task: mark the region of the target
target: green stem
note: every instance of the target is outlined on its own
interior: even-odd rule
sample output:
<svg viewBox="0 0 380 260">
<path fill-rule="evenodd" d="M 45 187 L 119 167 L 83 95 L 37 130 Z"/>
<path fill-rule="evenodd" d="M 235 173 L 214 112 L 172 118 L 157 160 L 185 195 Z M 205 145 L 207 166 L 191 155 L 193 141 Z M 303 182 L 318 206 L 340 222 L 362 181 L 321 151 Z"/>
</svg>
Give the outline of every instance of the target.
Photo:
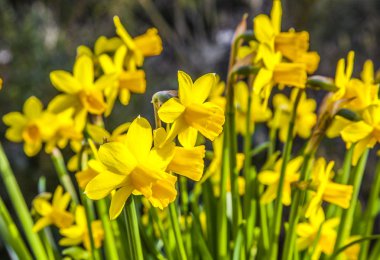
<svg viewBox="0 0 380 260">
<path fill-rule="evenodd" d="M 68 191 L 71 196 L 72 199 L 77 206 L 79 203 L 78 197 L 75 188 L 71 179 L 66 169 L 65 163 L 61 153 L 58 148 L 54 148 L 53 153 L 52 151 L 51 157 L 59 179 L 61 184 L 62 184 L 66 191 Z"/>
<path fill-rule="evenodd" d="M 368 156 L 369 150 L 367 149 L 363 154 L 360 159 L 355 169 L 354 174 L 350 180 L 349 184 L 353 186 L 353 192 L 349 208 L 343 211 L 341 221 L 338 229 L 336 243 L 335 242 L 334 252 L 337 252 L 339 248 L 343 246 L 350 233 L 353 221 L 354 212 L 357 204 L 358 196 L 365 168 Z"/>
<path fill-rule="evenodd" d="M 218 206 L 217 224 L 218 232 L 218 244 L 217 242 L 218 250 L 218 259 L 227 259 L 229 250 L 228 241 L 228 226 L 227 219 L 226 190 L 227 182 L 229 175 L 229 156 L 230 151 L 229 147 L 228 133 L 229 129 L 225 127 L 224 132 L 223 140 L 222 161 L 221 171 L 220 188 L 220 194 Z M 225 119 L 228 121 L 228 118 Z"/>
<path fill-rule="evenodd" d="M 173 227 L 174 232 L 176 241 L 177 243 L 177 250 L 179 258 L 179 259 L 186 260 L 187 258 L 186 252 L 185 250 L 181 232 L 179 224 L 179 220 L 177 212 L 176 204 L 174 202 L 169 204 L 169 210 L 170 220 Z"/>
<path fill-rule="evenodd" d="M 155 207 L 151 207 L 150 210 L 150 212 L 152 216 L 154 221 L 157 225 L 159 230 L 161 239 L 162 239 L 165 252 L 168 259 L 168 260 L 172 260 L 174 259 L 172 255 L 172 250 L 171 250 L 167 235 L 167 234 L 160 218 L 157 213 L 157 209 Z"/>
<path fill-rule="evenodd" d="M 281 168 L 279 181 L 276 199 L 275 204 L 273 220 L 271 227 L 271 231 L 270 240 L 271 242 L 269 252 L 269 259 L 273 260 L 277 259 L 278 250 L 279 242 L 279 236 L 281 231 L 282 209 L 282 198 L 283 188 L 285 180 L 286 170 L 287 164 L 290 158 L 293 140 L 293 132 L 297 111 L 298 104 L 303 92 L 299 88 L 294 103 L 288 129 L 287 138 L 283 150 L 283 155 Z"/>
<path fill-rule="evenodd" d="M 284 245 L 284 249 L 282 257 L 283 260 L 292 259 L 293 252 L 296 235 L 296 226 L 298 223 L 300 217 L 300 213 L 305 203 L 306 199 L 305 200 L 307 191 L 303 190 L 297 189 L 294 195 L 292 200 L 289 221 L 289 226 L 286 233 L 285 241 Z M 309 178 L 309 171 L 312 155 L 313 154 L 305 154 L 304 157 L 303 168 L 302 166 L 300 177 L 300 182 L 305 181 Z"/>
<path fill-rule="evenodd" d="M 188 220 L 188 212 L 189 198 L 187 188 L 187 180 L 184 176 L 179 176 L 180 187 L 181 195 L 182 216 L 184 217 L 185 228 L 184 233 L 184 244 L 186 248 L 187 255 L 188 255 L 191 260 L 191 255 L 192 251 L 191 246 L 191 237 Z"/>
<path fill-rule="evenodd" d="M 33 226 L 33 222 L 30 215 L 29 211 L 16 179 L 12 171 L 7 158 L 5 154 L 1 144 L 0 145 L 0 173 L 2 177 L 8 193 L 18 217 L 24 230 L 27 239 L 31 247 L 34 254 L 37 259 L 48 259 L 42 243 L 38 235 L 32 231 Z"/>
<path fill-rule="evenodd" d="M 127 201 L 125 205 L 124 210 L 125 223 L 128 236 L 128 244 L 129 248 L 130 259 L 137 260 L 142 260 L 144 259 L 142 249 L 140 236 L 139 231 L 137 215 L 134 201 L 133 196 L 130 196 Z"/>
<path fill-rule="evenodd" d="M 375 219 L 379 211 L 379 206 L 378 208 L 379 203 L 380 189 L 380 163 L 378 163 L 376 168 L 375 175 L 375 179 L 372 185 L 367 207 L 363 215 L 363 219 L 361 223 L 361 236 L 364 237 L 370 236 L 373 230 Z M 361 247 L 360 255 L 359 259 L 367 259 L 370 244 L 369 241 L 364 241 Z"/>
<path fill-rule="evenodd" d="M 106 255 L 107 259 L 119 259 L 117 250 L 116 245 L 116 243 L 111 224 L 108 213 L 107 206 L 105 199 L 100 200 L 96 201 L 96 206 L 103 225 L 103 227 L 105 234 L 105 247 Z"/>
<path fill-rule="evenodd" d="M 33 258 L 32 257 L 26 246 L 20 233 L 17 227 L 7 209 L 4 202 L 0 196 L 0 223 L 1 237 L 7 245 L 11 246 L 14 251 L 20 259 L 24 259 L 28 260 Z"/>
</svg>

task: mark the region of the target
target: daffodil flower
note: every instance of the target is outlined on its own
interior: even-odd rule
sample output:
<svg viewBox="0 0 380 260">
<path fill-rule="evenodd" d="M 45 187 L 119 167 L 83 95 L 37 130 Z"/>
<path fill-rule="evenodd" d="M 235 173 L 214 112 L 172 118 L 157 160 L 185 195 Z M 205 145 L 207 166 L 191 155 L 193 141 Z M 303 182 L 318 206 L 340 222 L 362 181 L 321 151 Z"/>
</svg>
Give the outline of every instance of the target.
<svg viewBox="0 0 380 260">
<path fill-rule="evenodd" d="M 205 102 L 209 94 L 211 89 L 215 83 L 215 74 L 206 74 L 193 82 L 189 75 L 184 72 L 180 71 L 178 73 L 179 89 L 178 98 L 171 98 L 162 105 L 158 111 L 158 115 L 161 120 L 166 123 L 172 124 L 170 131 L 168 134 L 167 141 L 170 142 L 178 135 L 178 139 L 182 146 L 187 147 L 194 147 L 197 137 L 198 131 L 207 138 L 212 141 L 222 132 L 222 126 L 225 120 L 223 109 L 211 102 Z"/>
<path fill-rule="evenodd" d="M 174 155 L 174 142 L 161 149 L 157 148 L 152 148 L 153 137 L 152 136 L 152 129 L 148 121 L 143 118 L 139 117 L 131 123 L 124 142 L 112 142 L 102 145 L 99 150 L 98 155 L 100 162 L 106 166 L 107 170 L 100 173 L 87 184 L 85 191 L 86 195 L 91 199 L 96 200 L 104 198 L 113 191 L 116 191 L 112 197 L 110 208 L 110 218 L 115 219 L 121 212 L 126 201 L 131 193 L 144 195 L 148 199 L 155 195 L 152 186 L 161 181 L 172 183 L 171 179 L 165 171 L 167 167 Z M 171 201 L 173 193 L 166 193 Z"/>
<path fill-rule="evenodd" d="M 282 142 L 285 142 L 287 136 L 291 114 L 297 94 L 296 90 L 293 90 L 289 100 L 284 94 L 276 94 L 273 98 L 273 104 L 275 111 L 275 113 L 272 119 L 269 123 L 269 127 L 279 128 L 279 137 Z M 297 135 L 304 139 L 308 138 L 311 134 L 312 129 L 316 123 L 317 117 L 315 113 L 316 107 L 316 101 L 313 99 L 307 99 L 306 94 L 302 92 L 302 95 L 299 101 L 297 108 L 293 136 Z"/>
<path fill-rule="evenodd" d="M 271 202 L 277 197 L 277 193 L 282 163 L 282 158 L 276 162 L 273 170 L 264 170 L 258 174 L 258 178 L 259 182 L 263 184 L 268 186 L 263 194 L 260 199 L 261 203 L 266 204 Z M 299 156 L 289 161 L 286 167 L 284 186 L 283 185 L 282 202 L 283 204 L 288 206 L 291 202 L 291 184 L 298 181 L 300 177 L 299 171 L 303 161 L 303 157 Z"/>
<path fill-rule="evenodd" d="M 154 56 L 159 55 L 162 51 L 162 41 L 158 34 L 157 28 L 152 28 L 148 29 L 146 33 L 142 35 L 132 38 L 121 23 L 119 16 L 114 16 L 114 23 L 116 28 L 116 32 L 122 40 L 127 47 L 128 51 L 131 51 L 132 56 L 129 62 L 133 62 L 139 67 L 143 65 L 144 57 L 150 56 Z"/>
<path fill-rule="evenodd" d="M 319 55 L 315 52 L 308 52 L 309 46 L 309 33 L 305 31 L 299 32 L 292 30 L 288 32 L 281 32 L 282 9 L 280 0 L 274 0 L 270 18 L 266 15 L 262 14 L 254 18 L 254 30 L 256 39 L 260 43 L 257 47 L 257 54 L 255 58 L 255 64 L 262 59 L 267 67 L 271 59 L 267 54 L 269 49 L 272 53 L 279 52 L 286 58 L 293 62 L 305 64 L 309 74 L 313 73 L 317 68 L 320 60 Z"/>
<path fill-rule="evenodd" d="M 51 204 L 49 201 L 51 194 L 49 193 L 39 196 L 33 200 L 33 209 L 42 217 L 37 221 L 33 227 L 33 232 L 37 232 L 45 227 L 53 224 L 59 228 L 66 228 L 70 226 L 74 220 L 74 218 L 72 214 L 66 210 L 71 198 L 69 192 L 63 193 L 63 188 L 59 185 L 54 192 L 53 198 Z"/>
<path fill-rule="evenodd" d="M 240 81 L 234 86 L 235 90 L 235 95 L 236 117 L 236 129 L 239 134 L 245 135 L 246 131 L 246 119 L 248 107 L 248 98 L 249 92 L 247 84 L 242 81 Z M 266 106 L 264 104 L 261 98 L 257 95 L 251 93 L 252 97 L 250 106 L 252 111 L 250 117 L 251 127 L 252 132 L 254 132 L 255 123 L 265 122 L 271 118 L 272 114 L 271 110 Z"/>
<path fill-rule="evenodd" d="M 50 80 L 57 90 L 64 92 L 64 93 L 57 96 L 49 103 L 48 110 L 57 113 L 70 108 L 75 108 L 75 121 L 80 126 L 79 128 L 83 129 L 85 124 L 88 113 L 98 115 L 103 114 L 106 110 L 106 104 L 104 100 L 103 91 L 106 87 L 112 86 L 114 84 L 115 76 L 114 74 L 110 75 L 104 75 L 94 81 L 94 69 L 93 62 L 90 57 L 83 55 L 77 59 L 74 65 L 73 74 L 61 70 L 50 72 Z"/>
<path fill-rule="evenodd" d="M 57 127 L 55 115 L 46 111 L 43 111 L 43 105 L 39 99 L 33 96 L 26 100 L 23 107 L 23 114 L 19 112 L 12 112 L 3 116 L 3 122 L 9 127 L 7 130 L 5 135 L 7 139 L 13 142 L 24 142 L 24 150 L 27 156 L 35 156 L 40 150 L 44 141 L 49 140 L 56 133 Z"/>
<path fill-rule="evenodd" d="M 87 251 L 91 251 L 91 243 L 86 214 L 84 207 L 78 204 L 75 211 L 75 225 L 68 227 L 60 229 L 60 233 L 63 237 L 59 242 L 59 246 L 71 246 L 83 244 Z M 91 232 L 94 243 L 95 248 L 100 248 L 102 244 L 104 237 L 104 231 L 100 220 L 96 220 L 91 223 Z"/>
<path fill-rule="evenodd" d="M 319 259 L 322 252 L 328 255 L 332 254 L 334 247 L 337 235 L 336 228 L 339 224 L 339 218 L 335 218 L 327 220 L 325 220 L 325 215 L 322 208 L 319 208 L 315 214 L 311 215 L 307 222 L 297 224 L 296 231 L 298 237 L 296 241 L 298 251 L 302 251 L 308 248 L 312 249 L 313 245 L 317 244 L 316 245 L 314 252 L 311 259 Z M 317 242 L 315 241 L 318 237 L 319 232 L 319 238 Z"/>
<path fill-rule="evenodd" d="M 106 117 L 111 113 L 116 97 L 119 96 L 119 101 L 124 105 L 128 105 L 130 98 L 130 93 L 144 93 L 146 88 L 145 72 L 141 69 L 137 69 L 135 66 L 131 66 L 127 69 L 124 68 L 124 62 L 126 58 L 127 52 L 127 48 L 125 45 L 121 45 L 116 51 L 112 60 L 107 54 L 103 54 L 99 56 L 99 61 L 102 68 L 105 74 L 116 74 L 118 78 L 114 85 L 109 87 L 105 89 L 105 94 L 107 98 L 107 106 Z"/>
<path fill-rule="evenodd" d="M 348 149 L 352 144 L 356 143 L 354 148 L 352 162 L 353 165 L 356 165 L 360 157 L 367 148 L 373 148 L 380 140 L 380 105 L 374 105 L 367 108 L 362 114 L 363 120 L 357 122 L 353 122 L 349 124 L 341 131 L 341 135 L 342 139 L 346 142 Z"/>
<path fill-rule="evenodd" d="M 330 161 L 326 166 L 326 162 L 324 158 L 319 158 L 316 162 L 313 168 L 312 177 L 312 181 L 311 186 L 313 186 L 315 190 L 312 195 L 307 207 L 305 214 L 306 217 L 310 217 L 318 211 L 323 201 L 325 201 L 339 206 L 346 209 L 349 207 L 353 191 L 352 185 L 346 185 L 332 182 L 331 178 L 333 174 L 332 169 L 333 171 L 334 162 Z"/>
</svg>

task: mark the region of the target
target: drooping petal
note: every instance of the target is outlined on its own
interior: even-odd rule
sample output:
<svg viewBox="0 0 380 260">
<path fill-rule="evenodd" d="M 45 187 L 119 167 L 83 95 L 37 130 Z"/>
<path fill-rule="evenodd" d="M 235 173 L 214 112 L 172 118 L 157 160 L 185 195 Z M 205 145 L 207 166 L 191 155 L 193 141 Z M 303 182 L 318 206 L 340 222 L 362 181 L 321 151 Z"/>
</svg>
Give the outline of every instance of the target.
<svg viewBox="0 0 380 260">
<path fill-rule="evenodd" d="M 109 213 L 110 219 L 113 220 L 117 218 L 120 214 L 124 206 L 126 201 L 131 194 L 133 190 L 133 186 L 131 185 L 126 185 L 117 190 L 113 196 L 112 197 Z"/>
</svg>

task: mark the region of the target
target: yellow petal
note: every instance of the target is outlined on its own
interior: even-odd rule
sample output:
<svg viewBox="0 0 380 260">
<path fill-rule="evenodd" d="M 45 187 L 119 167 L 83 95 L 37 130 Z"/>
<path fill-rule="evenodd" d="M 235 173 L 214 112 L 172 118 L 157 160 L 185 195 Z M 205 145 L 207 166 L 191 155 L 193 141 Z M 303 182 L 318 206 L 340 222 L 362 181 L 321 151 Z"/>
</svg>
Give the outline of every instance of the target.
<svg viewBox="0 0 380 260">
<path fill-rule="evenodd" d="M 259 182 L 264 183 L 262 184 L 270 185 L 274 183 L 278 182 L 279 178 L 279 174 L 278 173 L 273 171 L 272 171 L 267 170 L 263 171 L 258 174 L 258 178 Z"/>
<path fill-rule="evenodd" d="M 101 67 L 105 74 L 110 74 L 116 72 L 116 69 L 114 64 L 113 63 L 111 58 L 106 54 L 103 54 L 99 56 L 99 62 L 101 66 Z"/>
<path fill-rule="evenodd" d="M 36 140 L 35 142 L 29 143 L 24 143 L 24 151 L 27 156 L 31 157 L 36 155 L 41 149 L 42 145 L 42 141 L 40 140 Z"/>
<path fill-rule="evenodd" d="M 90 88 L 94 81 L 94 72 L 93 63 L 91 58 L 87 56 L 80 56 L 76 61 L 74 65 L 74 69 L 73 74 L 76 79 L 81 83 L 83 87 Z"/>
<path fill-rule="evenodd" d="M 166 178 L 167 174 L 167 173 L 151 166 L 142 165 L 138 165 L 130 175 L 130 179 L 131 183 L 137 191 L 144 195 L 146 198 L 150 198 L 152 195 L 152 185 L 159 180 Z"/>
<path fill-rule="evenodd" d="M 43 105 L 41 101 L 37 98 L 33 96 L 26 100 L 23 106 L 23 111 L 24 115 L 28 118 L 35 118 L 41 115 L 41 113 L 43 109 Z"/>
<path fill-rule="evenodd" d="M 109 172 L 104 172 L 99 174 L 88 183 L 85 190 L 85 195 L 86 193 L 87 197 L 93 200 L 98 200 L 103 198 L 107 196 L 111 191 L 116 189 L 126 180 L 127 176 L 118 174 L 116 174 Z"/>
<path fill-rule="evenodd" d="M 158 111 L 158 115 L 163 122 L 168 123 L 173 123 L 185 110 L 185 106 L 183 106 L 176 98 L 172 98 L 167 101 L 160 107 Z"/>
<path fill-rule="evenodd" d="M 271 12 L 271 19 L 273 27 L 274 33 L 277 34 L 281 32 L 281 26 L 282 12 L 281 1 L 279 0 L 274 0 Z"/>
<path fill-rule="evenodd" d="M 26 124 L 27 120 L 20 112 L 11 112 L 3 116 L 3 118 L 2 118 L 5 125 L 10 126 L 14 125 L 20 127 Z"/>
<path fill-rule="evenodd" d="M 34 225 L 32 231 L 36 233 L 37 232 L 41 230 L 47 226 L 51 225 L 52 223 L 51 219 L 47 217 L 42 217 L 44 218 L 40 218 Z"/>
<path fill-rule="evenodd" d="M 58 90 L 64 92 L 68 94 L 74 94 L 81 90 L 81 86 L 80 82 L 69 73 L 65 71 L 59 70 L 50 73 L 50 79 L 54 87 Z"/>
<path fill-rule="evenodd" d="M 361 73 L 361 79 L 367 84 L 373 84 L 374 82 L 374 66 L 372 61 L 370 60 L 366 60 L 363 66 L 363 70 Z"/>
<path fill-rule="evenodd" d="M 88 124 L 86 129 L 91 138 L 97 143 L 103 143 L 104 140 L 110 138 L 110 133 L 102 127 L 96 125 Z"/>
<path fill-rule="evenodd" d="M 121 45 L 116 51 L 114 57 L 114 63 L 116 67 L 119 71 L 122 70 L 123 70 L 124 60 L 125 62 L 125 57 L 127 53 L 127 49 L 125 45 Z"/>
<path fill-rule="evenodd" d="M 133 169 L 137 163 L 135 158 L 125 144 L 117 142 L 110 142 L 100 146 L 98 156 L 100 161 L 109 169 L 113 172 L 124 175 L 128 175 Z"/>
<path fill-rule="evenodd" d="M 33 207 L 37 212 L 39 214 L 42 216 L 46 216 L 51 213 L 52 209 L 52 207 L 50 203 L 44 199 L 42 198 L 37 198 L 33 200 Z"/>
<path fill-rule="evenodd" d="M 369 135 L 372 131 L 373 127 L 367 124 L 363 121 L 361 121 L 350 124 L 343 129 L 341 133 L 342 139 L 346 142 L 355 143 L 363 139 Z"/>
<path fill-rule="evenodd" d="M 260 94 L 263 88 L 269 84 L 270 84 L 273 74 L 273 72 L 264 68 L 261 68 L 258 73 L 254 81 L 253 88 L 254 92 L 256 95 Z"/>
<path fill-rule="evenodd" d="M 214 84 L 216 84 L 216 80 L 215 73 L 209 73 L 202 76 L 195 81 L 192 90 L 192 102 L 196 103 L 197 104 L 202 104 L 208 97 L 212 88 L 214 87 Z"/>
<path fill-rule="evenodd" d="M 202 176 L 204 167 L 204 163 L 203 159 L 205 155 L 205 146 L 201 145 L 193 148 L 176 147 L 174 156 L 172 160 L 168 166 L 168 170 L 169 170 L 189 178 L 195 181 L 199 181 Z"/>
<path fill-rule="evenodd" d="M 119 77 L 119 87 L 122 89 L 127 89 L 132 92 L 140 94 L 145 93 L 146 89 L 146 83 L 145 74 L 144 70 L 138 69 L 139 70 L 131 71 L 122 71 Z"/>
<path fill-rule="evenodd" d="M 274 29 L 272 25 L 272 23 L 268 16 L 263 14 L 260 14 L 254 18 L 254 28 L 255 36 L 260 42 L 264 43 L 269 42 L 273 39 L 274 39 L 275 34 Z"/>
<path fill-rule="evenodd" d="M 75 96 L 67 94 L 62 94 L 55 96 L 50 102 L 47 109 L 47 110 L 54 113 L 59 113 L 69 108 L 76 108 L 80 107 L 80 103 L 79 99 Z"/>
<path fill-rule="evenodd" d="M 140 163 L 146 160 L 152 146 L 152 129 L 149 123 L 146 119 L 141 117 L 137 117 L 131 124 L 128 130 L 126 137 L 126 144 L 128 148 L 134 156 Z"/>
<path fill-rule="evenodd" d="M 181 145 L 187 148 L 190 148 L 195 146 L 197 138 L 198 132 L 198 130 L 193 127 L 190 126 L 186 128 L 179 133 L 178 134 L 178 139 Z"/>
<path fill-rule="evenodd" d="M 355 55 L 353 51 L 350 51 L 347 56 L 347 62 L 346 73 L 346 77 L 347 81 L 351 78 L 354 66 L 354 57 Z"/>
<path fill-rule="evenodd" d="M 79 97 L 82 105 L 89 113 L 99 115 L 103 113 L 105 111 L 106 107 L 106 103 L 104 102 L 104 98 L 102 92 L 100 91 L 92 91 L 90 92 L 80 92 L 80 93 Z"/>
<path fill-rule="evenodd" d="M 191 98 L 193 94 L 192 91 L 193 82 L 190 76 L 186 73 L 182 71 L 178 71 L 178 77 L 179 91 L 178 95 L 181 102 L 184 106 L 186 106 L 190 103 L 192 98 Z"/>
<path fill-rule="evenodd" d="M 120 214 L 124 206 L 126 201 L 131 194 L 133 190 L 133 186 L 129 185 L 125 186 L 121 187 L 123 188 L 118 189 L 112 197 L 109 212 L 110 219 L 113 220 L 117 218 Z"/>
<path fill-rule="evenodd" d="M 127 46 L 129 50 L 135 50 L 136 47 L 134 42 L 133 40 L 124 27 L 121 23 L 120 19 L 118 16 L 114 16 L 113 20 L 116 28 L 116 32 Z"/>
<path fill-rule="evenodd" d="M 131 95 L 129 90 L 125 88 L 121 88 L 119 94 L 119 98 L 120 102 L 124 105 L 128 105 L 130 100 L 130 95 Z"/>
</svg>

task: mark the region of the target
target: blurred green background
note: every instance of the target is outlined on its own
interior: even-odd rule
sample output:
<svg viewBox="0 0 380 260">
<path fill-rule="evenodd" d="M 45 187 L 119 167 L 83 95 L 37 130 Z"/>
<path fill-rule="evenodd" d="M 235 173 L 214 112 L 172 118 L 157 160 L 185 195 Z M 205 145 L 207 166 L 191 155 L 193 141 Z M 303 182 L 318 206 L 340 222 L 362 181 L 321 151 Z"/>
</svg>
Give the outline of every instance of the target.
<svg viewBox="0 0 380 260">
<path fill-rule="evenodd" d="M 244 13 L 249 13 L 249 26 L 252 27 L 252 17 L 263 12 L 268 13 L 271 7 L 272 1 L 266 0 L 119 0 L 91 0 L 87 1 L 65 0 L 47 0 L 43 1 L 23 0 L 10 1 L 0 0 L 0 75 L 5 82 L 0 94 L 1 116 L 11 111 L 20 111 L 23 103 L 29 96 L 34 95 L 41 99 L 46 105 L 57 92 L 49 82 L 49 72 L 56 69 L 71 70 L 75 58 L 77 46 L 83 44 L 92 47 L 96 39 L 102 35 L 110 37 L 115 35 L 112 17 L 118 14 L 131 35 L 135 36 L 144 33 L 146 29 L 153 26 L 157 27 L 164 42 L 164 51 L 161 56 L 146 59 L 144 67 L 146 71 L 148 86 L 146 95 L 134 95 L 128 107 L 117 106 L 111 117 L 106 122 L 110 129 L 119 124 L 133 118 L 139 114 L 152 119 L 153 113 L 150 102 L 152 94 L 158 90 L 177 88 L 177 70 L 181 69 L 189 73 L 194 78 L 208 72 L 217 72 L 225 80 L 228 60 L 229 45 L 234 29 Z M 318 51 L 321 56 L 320 67 L 316 74 L 334 77 L 337 60 L 345 56 L 350 49 L 356 50 L 355 75 L 358 76 L 364 61 L 369 58 L 373 59 L 377 69 L 379 65 L 380 9 L 380 0 L 283 0 L 283 30 L 293 27 L 298 31 L 305 30 L 310 32 L 311 49 Z M 46 176 L 51 191 L 57 182 L 49 157 L 42 152 L 34 158 L 28 158 L 24 155 L 21 144 L 13 144 L 4 140 L 5 126 L 1 121 L 0 130 L 3 144 L 28 202 L 37 194 L 37 180 L 42 175 Z M 344 147 L 339 139 L 327 142 L 320 153 L 338 161 L 343 158 Z M 367 190 L 373 175 L 370 164 L 363 190 Z M 3 184 L 0 179 L 0 195 L 6 198 Z M 325 93 L 309 93 L 320 100 Z"/>
</svg>

